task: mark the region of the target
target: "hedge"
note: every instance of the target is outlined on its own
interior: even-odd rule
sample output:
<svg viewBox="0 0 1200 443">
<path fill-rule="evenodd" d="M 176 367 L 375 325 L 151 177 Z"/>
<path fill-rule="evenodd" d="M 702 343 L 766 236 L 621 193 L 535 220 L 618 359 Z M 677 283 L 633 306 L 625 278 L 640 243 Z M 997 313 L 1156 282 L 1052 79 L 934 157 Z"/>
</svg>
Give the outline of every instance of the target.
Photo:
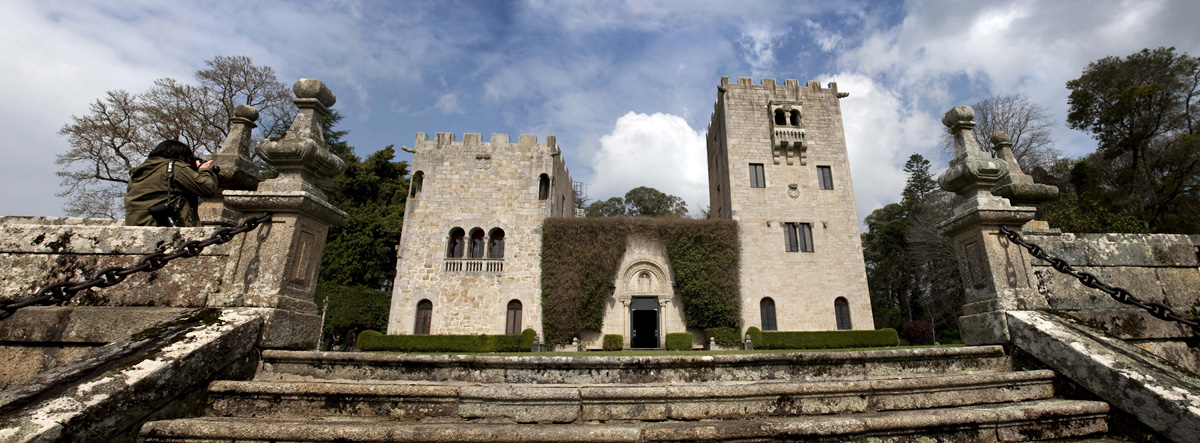
<svg viewBox="0 0 1200 443">
<path fill-rule="evenodd" d="M 679 351 L 692 350 L 693 342 L 693 334 L 685 332 L 683 333 L 668 333 L 666 336 L 666 349 L 670 351 Z"/>
<path fill-rule="evenodd" d="M 619 351 L 623 349 L 624 343 L 623 335 L 619 334 L 607 334 L 603 336 L 603 351 Z"/>
<path fill-rule="evenodd" d="M 358 347 L 364 351 L 432 352 L 510 352 L 529 351 L 530 347 L 524 347 L 522 338 L 525 334 L 486 335 L 386 335 L 370 329 L 359 334 L 358 341 Z"/>
<path fill-rule="evenodd" d="M 551 345 L 568 343 L 585 330 L 599 331 L 603 323 L 606 308 L 630 234 L 645 235 L 662 240 L 675 277 L 675 289 L 681 295 L 686 324 L 688 328 L 740 327 L 739 248 L 736 222 L 729 220 L 696 220 L 676 218 L 629 217 L 602 217 L 580 218 L 546 218 L 542 231 L 542 311 L 544 342 Z"/>
<path fill-rule="evenodd" d="M 824 349 L 896 346 L 899 342 L 898 334 L 894 329 L 886 328 L 880 330 L 868 331 L 860 330 L 830 331 L 746 331 L 752 337 L 754 349 Z"/>
<path fill-rule="evenodd" d="M 717 345 L 724 347 L 739 347 L 742 343 L 741 334 L 737 328 L 727 327 L 720 327 L 716 328 L 709 328 L 704 330 L 705 341 L 707 342 L 709 337 L 714 337 Z"/>
<path fill-rule="evenodd" d="M 537 335 L 536 331 L 531 328 L 527 328 L 522 331 L 521 335 L 519 351 L 523 352 L 525 351 L 529 351 L 532 349 L 532 345 Z"/>
</svg>

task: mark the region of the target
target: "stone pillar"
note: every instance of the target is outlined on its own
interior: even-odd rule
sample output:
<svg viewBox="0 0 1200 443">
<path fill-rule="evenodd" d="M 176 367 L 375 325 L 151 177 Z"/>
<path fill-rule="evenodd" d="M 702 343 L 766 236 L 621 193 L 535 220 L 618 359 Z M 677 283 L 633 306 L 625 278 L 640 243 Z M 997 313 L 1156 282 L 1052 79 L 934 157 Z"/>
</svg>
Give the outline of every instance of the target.
<svg viewBox="0 0 1200 443">
<path fill-rule="evenodd" d="M 345 166 L 342 160 L 330 152 L 325 145 L 321 127 L 322 120 L 335 102 L 335 95 L 317 79 L 300 79 L 293 87 L 299 112 L 283 139 L 261 143 L 257 153 L 280 173 L 278 177 L 264 181 L 253 191 L 225 191 L 225 205 L 248 216 L 264 212 L 274 213 L 273 219 L 241 239 L 237 260 L 231 263 L 230 280 L 223 283 L 222 296 L 210 298 L 210 305 L 256 307 L 273 309 L 260 344 L 267 348 L 305 348 L 313 346 L 320 332 L 318 310 L 313 297 L 328 228 L 345 224 L 346 214 L 327 202 L 325 194 L 315 186 L 315 180 L 331 177 L 341 172 Z"/>
<path fill-rule="evenodd" d="M 997 158 L 1005 161 L 1008 165 L 1009 173 L 1007 177 L 1002 179 L 993 190 L 993 194 L 1008 199 L 1012 205 L 1036 208 L 1046 202 L 1056 199 L 1058 195 L 1058 187 L 1035 183 L 1032 177 L 1023 172 L 1012 150 L 1012 143 L 1009 136 L 1006 132 L 997 130 L 991 135 L 990 142 Z M 1033 219 L 1027 222 L 1022 228 L 1026 231 L 1053 232 L 1057 233 L 1061 231 L 1051 229 L 1046 221 Z"/>
<path fill-rule="evenodd" d="M 1002 159 L 993 158 L 984 152 L 972 134 L 974 110 L 966 106 L 959 106 L 947 112 L 942 120 L 954 137 L 955 155 L 948 170 L 938 178 L 941 189 L 958 194 L 952 217 L 939 225 L 939 230 L 953 240 L 965 292 L 965 304 L 959 322 L 964 342 L 971 345 L 1009 343 L 1007 321 L 1003 311 L 1047 308 L 1045 299 L 1036 293 L 1029 257 L 1022 248 L 1010 242 L 998 232 L 1002 225 L 1019 232 L 1022 225 L 1034 218 L 1035 209 L 1031 207 L 1012 206 L 1008 199 L 993 194 L 992 190 L 1000 183 L 1009 179 L 1009 164 Z"/>
<path fill-rule="evenodd" d="M 255 190 L 262 180 L 256 175 L 257 169 L 251 159 L 252 130 L 256 127 L 255 122 L 260 114 L 254 107 L 247 105 L 239 105 L 234 110 L 234 116 L 230 120 L 227 137 L 217 151 L 210 158 L 219 169 L 218 184 L 220 190 Z M 205 225 L 235 225 L 241 217 L 239 213 L 225 205 L 222 192 L 215 196 L 201 201 L 197 212 Z"/>
</svg>

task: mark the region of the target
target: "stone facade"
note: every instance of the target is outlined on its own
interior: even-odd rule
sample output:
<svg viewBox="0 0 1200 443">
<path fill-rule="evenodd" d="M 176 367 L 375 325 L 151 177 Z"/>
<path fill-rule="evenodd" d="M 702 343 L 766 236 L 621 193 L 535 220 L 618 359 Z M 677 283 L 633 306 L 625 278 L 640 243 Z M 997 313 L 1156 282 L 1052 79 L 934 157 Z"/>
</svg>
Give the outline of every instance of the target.
<svg viewBox="0 0 1200 443">
<path fill-rule="evenodd" d="M 723 77 L 710 130 L 708 151 L 712 216 L 740 221 L 742 327 L 761 326 L 760 303 L 765 296 L 774 299 L 778 330 L 838 330 L 835 302 L 845 301 L 851 329 L 874 330 L 836 85 L 826 89 L 813 82 L 803 87 L 794 79 L 777 86 L 772 78 L 757 86 L 744 78 L 734 85 Z M 401 240 L 388 334 L 505 334 L 512 301 L 521 303 L 521 328 L 541 329 L 541 222 L 546 217 L 574 215 L 572 184 L 552 135 L 541 145 L 530 135 L 513 144 L 506 135 L 493 135 L 491 142 L 483 142 L 479 134 L 466 134 L 463 141 L 441 132 L 431 141 L 421 132 L 414 146 L 412 187 Z M 660 348 L 667 333 L 688 331 L 664 246 L 656 239 L 633 237 L 613 281 L 613 296 L 607 301 L 604 327 L 579 336 L 583 348 L 600 348 L 603 334 L 623 334 L 627 348 L 632 345 L 635 315 L 646 321 L 646 311 L 657 312 L 657 321 L 647 329 L 656 333 Z M 808 226 L 806 252 L 787 252 L 785 227 Z M 490 236 L 494 229 L 504 230 L 503 258 L 491 258 Z M 760 164 L 766 175 L 761 187 L 750 186 L 749 164 Z M 479 232 L 485 247 L 472 251 L 472 232 Z M 454 235 L 464 235 L 464 251 L 453 251 Z M 547 190 L 539 190 L 543 173 L 549 181 Z M 776 111 L 784 118 L 776 125 Z"/>
<path fill-rule="evenodd" d="M 453 134 L 439 132 L 432 141 L 420 132 L 414 145 L 412 186 L 404 221 L 388 329 L 388 334 L 411 334 L 417 331 L 418 305 L 427 300 L 431 305 L 428 334 L 505 334 L 510 303 L 520 302 L 520 328 L 540 330 L 541 224 L 546 217 L 573 216 L 574 196 L 572 181 L 553 136 L 547 136 L 544 143 L 537 143 L 537 136 L 523 135 L 513 144 L 507 134 L 493 134 L 489 142 L 482 141 L 480 134 L 465 134 L 463 141 L 456 141 Z M 452 230 L 464 234 L 462 251 L 450 254 Z M 482 235 L 482 251 L 472 258 L 472 234 L 478 230 Z M 494 257 L 493 234 L 503 231 L 502 255 Z"/>
<path fill-rule="evenodd" d="M 836 330 L 835 299 L 844 298 L 849 306 L 852 329 L 874 329 L 836 83 L 825 89 L 813 81 L 802 87 L 795 79 L 778 86 L 773 78 L 754 85 L 748 77 L 731 84 L 726 76 L 721 82 L 707 137 L 711 210 L 712 217 L 738 220 L 741 249 L 741 285 L 743 327 L 763 327 L 759 304 L 768 296 L 774 301 L 778 330 Z M 787 228 L 807 225 L 811 230 L 810 248 L 796 247 L 799 252 L 788 252 Z M 827 171 L 833 187 L 822 186 L 822 169 Z M 756 179 L 754 165 L 760 165 L 762 173 Z"/>
</svg>

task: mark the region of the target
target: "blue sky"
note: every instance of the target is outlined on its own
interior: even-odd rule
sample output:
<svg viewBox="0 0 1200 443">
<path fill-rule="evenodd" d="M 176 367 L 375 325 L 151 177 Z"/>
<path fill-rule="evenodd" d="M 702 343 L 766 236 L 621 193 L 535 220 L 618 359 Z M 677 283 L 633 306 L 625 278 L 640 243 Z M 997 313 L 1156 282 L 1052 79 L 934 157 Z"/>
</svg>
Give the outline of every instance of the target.
<svg viewBox="0 0 1200 443">
<path fill-rule="evenodd" d="M 245 55 L 274 68 L 286 84 L 304 76 L 323 80 L 336 94 L 350 144 L 363 156 L 388 145 L 412 146 L 416 132 L 490 133 L 556 135 L 574 179 L 587 183 L 589 197 L 604 199 L 644 184 L 683 197 L 694 211 L 708 203 L 704 137 L 720 76 L 830 81 L 851 94 L 842 104 L 859 217 L 900 198 L 904 162 L 913 152 L 925 155 L 939 172 L 948 161 L 938 148 L 943 111 L 996 94 L 1023 94 L 1055 115 L 1057 147 L 1067 156 L 1083 156 L 1096 146 L 1087 134 L 1065 128 L 1067 80 L 1077 77 L 1088 62 L 1110 55 L 1123 56 L 1146 47 L 1170 46 L 1200 56 L 1200 2 L 1157 0 L 1117 1 L 873 2 L 721 1 L 545 1 L 405 2 L 399 1 L 107 2 L 9 1 L 0 17 L 0 48 L 6 69 L 0 69 L 0 186 L 0 215 L 62 215 L 54 156 L 67 150 L 67 141 L 56 130 L 109 90 L 145 91 L 156 78 L 171 77 L 185 81 L 215 55 Z"/>
</svg>

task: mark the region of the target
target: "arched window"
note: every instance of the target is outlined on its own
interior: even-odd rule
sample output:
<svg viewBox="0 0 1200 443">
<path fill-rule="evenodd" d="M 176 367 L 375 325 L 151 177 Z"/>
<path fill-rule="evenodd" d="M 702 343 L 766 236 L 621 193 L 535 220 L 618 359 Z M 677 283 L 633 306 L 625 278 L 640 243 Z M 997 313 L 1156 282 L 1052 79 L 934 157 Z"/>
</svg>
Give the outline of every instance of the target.
<svg viewBox="0 0 1200 443">
<path fill-rule="evenodd" d="M 516 300 L 511 300 L 507 306 L 506 326 L 505 333 L 508 334 L 517 334 L 521 333 L 522 305 L 520 301 Z"/>
<path fill-rule="evenodd" d="M 462 258 L 465 250 L 465 231 L 461 228 L 455 228 L 450 231 L 446 255 L 447 258 Z"/>
<path fill-rule="evenodd" d="M 417 312 L 414 330 L 414 334 L 419 335 L 429 335 L 431 330 L 432 308 L 432 303 L 426 299 L 420 301 L 417 305 Z"/>
<path fill-rule="evenodd" d="M 411 180 L 410 187 L 410 198 L 417 198 L 421 192 L 423 184 L 423 171 L 416 171 L 413 175 Z"/>
<path fill-rule="evenodd" d="M 844 297 L 838 297 L 835 301 L 835 311 L 837 330 L 848 330 L 852 329 L 850 313 L 848 302 Z"/>
<path fill-rule="evenodd" d="M 786 115 L 784 111 L 780 109 L 776 109 L 774 115 L 774 121 L 776 125 L 787 125 Z"/>
<path fill-rule="evenodd" d="M 483 258 L 485 251 L 485 243 L 483 230 L 479 228 L 474 228 L 470 234 L 469 258 Z"/>
<path fill-rule="evenodd" d="M 791 121 L 791 125 L 794 126 L 800 126 L 800 112 L 797 110 L 793 109 L 790 113 Z"/>
<path fill-rule="evenodd" d="M 487 258 L 494 259 L 500 259 L 504 258 L 504 244 L 505 232 L 499 228 L 495 228 L 489 232 L 488 251 Z"/>
<path fill-rule="evenodd" d="M 539 187 L 538 200 L 546 200 L 549 198 L 550 190 L 550 180 L 547 174 L 542 173 L 539 177 Z"/>
<path fill-rule="evenodd" d="M 762 329 L 764 331 L 773 331 L 777 330 L 775 307 L 774 301 L 769 297 L 764 297 L 760 303 L 760 309 Z"/>
</svg>

